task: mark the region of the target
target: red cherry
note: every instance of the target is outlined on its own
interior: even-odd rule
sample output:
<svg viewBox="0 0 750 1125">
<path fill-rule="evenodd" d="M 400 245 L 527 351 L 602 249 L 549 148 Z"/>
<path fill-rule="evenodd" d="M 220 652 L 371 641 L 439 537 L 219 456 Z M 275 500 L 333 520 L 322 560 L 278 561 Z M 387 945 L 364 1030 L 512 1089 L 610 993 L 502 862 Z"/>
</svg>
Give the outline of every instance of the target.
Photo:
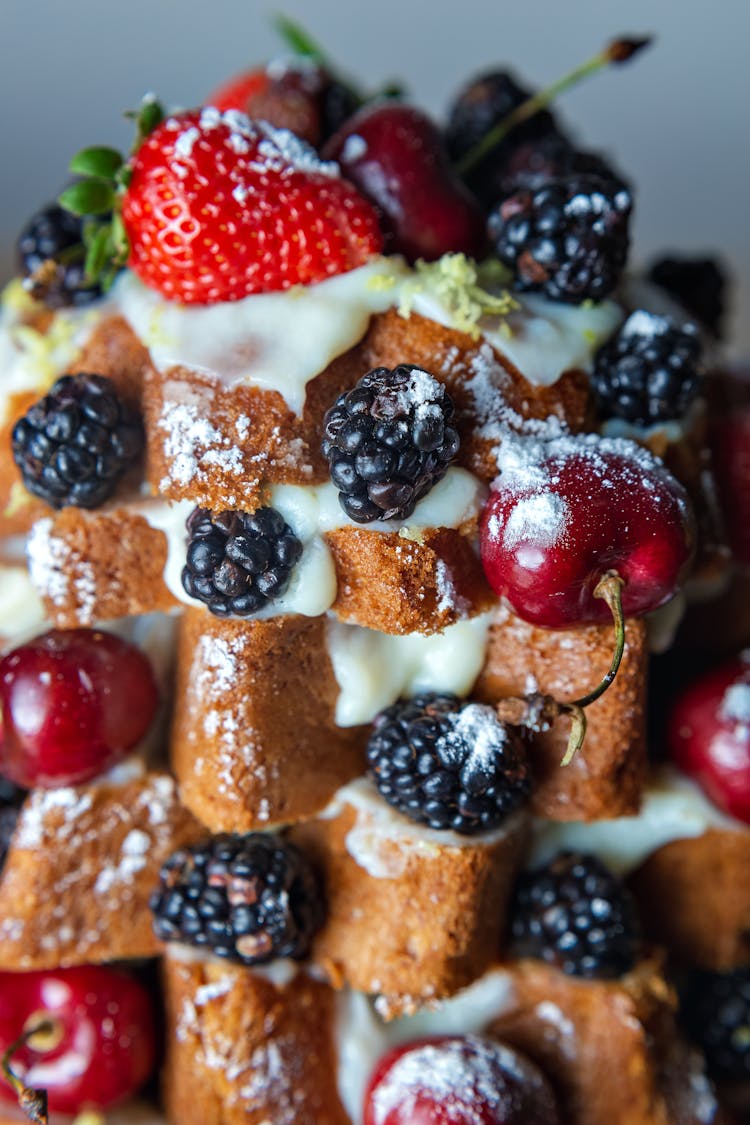
<svg viewBox="0 0 750 1125">
<path fill-rule="evenodd" d="M 481 254 L 485 241 L 485 222 L 480 206 L 451 169 L 439 130 L 423 112 L 403 104 L 387 103 L 365 108 L 351 117 L 326 145 L 324 155 L 339 162 L 343 174 L 383 213 L 385 230 L 391 234 L 390 250 L 404 254 L 411 262 L 419 258 L 431 261 L 450 251 L 462 252 L 475 257 Z"/>
<path fill-rule="evenodd" d="M 615 571 L 623 581 L 622 606 L 625 616 L 642 615 L 665 603 L 674 593 L 681 574 L 691 556 L 693 530 L 687 494 L 660 461 L 630 441 L 598 439 L 591 434 L 585 438 L 566 437 L 550 444 L 540 458 L 538 445 L 510 439 L 515 454 L 505 459 L 496 490 L 492 492 L 482 517 L 480 536 L 482 562 L 490 585 L 500 595 L 506 597 L 517 614 L 529 622 L 550 628 L 612 620 L 607 602 L 593 594 L 605 573 Z"/>
<path fill-rule="evenodd" d="M 715 422 L 710 430 L 710 440 L 716 484 L 725 518 L 728 538 L 736 558 L 743 565 L 750 566 L 750 407 L 746 406 Z"/>
<path fill-rule="evenodd" d="M 739 657 L 702 676 L 681 694 L 671 712 L 668 728 L 668 743 L 672 759 L 686 774 L 695 780 L 718 807 L 750 825 L 750 658 Z"/>
<path fill-rule="evenodd" d="M 149 994 L 135 979 L 101 966 L 83 966 L 74 968 L 20 973 L 0 972 L 0 1055 L 25 1032 L 45 1020 L 52 1022 L 51 1034 L 18 1049 L 10 1061 L 11 1070 L 27 1086 L 48 1091 L 50 1111 L 73 1115 L 83 1108 L 105 1109 L 132 1096 L 145 1082 L 154 1067 L 156 1052 L 154 1012 Z M 15 1104 L 17 1096 L 5 1079 L 0 1075 L 0 1101 Z"/>
<path fill-rule="evenodd" d="M 365 1098 L 364 1125 L 531 1125 L 558 1125 L 559 1121 L 553 1094 L 541 1072 L 524 1057 L 497 1042 L 476 1036 L 421 1039 L 392 1049 L 379 1062 L 369 1082 Z"/>
<path fill-rule="evenodd" d="M 114 635 L 91 629 L 53 630 L 8 653 L 0 662 L 0 713 L 3 733 L 0 748 L 0 773 L 22 787 L 53 787 L 81 783 L 102 773 L 125 756 L 142 739 L 153 720 L 159 695 L 150 662 L 138 648 Z"/>
</svg>

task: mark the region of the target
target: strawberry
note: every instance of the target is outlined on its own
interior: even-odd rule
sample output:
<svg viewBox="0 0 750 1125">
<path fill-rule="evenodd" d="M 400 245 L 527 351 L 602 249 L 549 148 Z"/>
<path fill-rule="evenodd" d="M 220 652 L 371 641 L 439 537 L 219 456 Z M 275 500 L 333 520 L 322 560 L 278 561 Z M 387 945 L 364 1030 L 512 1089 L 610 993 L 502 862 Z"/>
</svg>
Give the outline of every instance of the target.
<svg viewBox="0 0 750 1125">
<path fill-rule="evenodd" d="M 319 66 L 305 60 L 293 60 L 289 63 L 271 63 L 264 69 L 255 69 L 230 80 L 211 95 L 206 103 L 223 112 L 237 110 L 252 118 L 265 121 L 277 128 L 287 128 L 313 146 L 318 145 L 322 138 L 323 124 L 324 94 L 332 81 Z"/>
<path fill-rule="evenodd" d="M 297 284 L 311 284 L 360 266 L 383 248 L 376 210 L 340 177 L 337 165 L 321 162 L 313 150 L 290 132 L 250 120 L 234 110 L 223 114 L 212 107 L 167 118 L 154 128 L 132 158 L 120 214 L 129 246 L 128 265 L 148 284 L 168 298 L 192 305 L 237 300 L 254 293 L 282 290 Z"/>
<path fill-rule="evenodd" d="M 750 406 L 744 406 L 715 421 L 710 432 L 710 439 L 715 477 L 720 501 L 726 521 L 728 538 L 737 562 L 750 567 Z"/>
</svg>

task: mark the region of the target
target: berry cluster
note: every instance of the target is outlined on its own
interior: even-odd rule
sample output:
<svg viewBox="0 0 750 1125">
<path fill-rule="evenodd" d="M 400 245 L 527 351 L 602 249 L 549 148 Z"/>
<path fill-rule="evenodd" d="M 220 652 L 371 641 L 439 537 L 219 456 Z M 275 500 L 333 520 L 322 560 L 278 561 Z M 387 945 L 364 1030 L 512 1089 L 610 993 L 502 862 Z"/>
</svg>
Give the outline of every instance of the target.
<svg viewBox="0 0 750 1125">
<path fill-rule="evenodd" d="M 519 734 L 497 720 L 491 708 L 475 703 L 465 704 L 451 694 L 425 693 L 393 705 L 376 717 L 367 750 L 369 773 L 384 799 L 415 822 L 468 835 L 496 828 L 524 801 L 530 790 L 530 770 Z"/>
<path fill-rule="evenodd" d="M 264 963 L 276 958 L 302 958 L 308 953 L 312 937 L 323 919 L 321 893 L 313 872 L 303 855 L 292 845 L 278 837 L 257 833 L 243 836 L 223 834 L 175 852 L 161 869 L 160 885 L 151 898 L 155 933 L 164 941 L 183 941 L 229 960 L 248 965 Z"/>
<path fill-rule="evenodd" d="M 143 432 L 140 420 L 124 405 L 110 380 L 100 375 L 81 373 L 61 377 L 43 398 L 34 404 L 14 426 L 12 434 L 13 455 L 27 489 L 55 508 L 71 505 L 89 509 L 99 507 L 112 495 L 120 479 L 139 457 L 143 446 Z"/>
<path fill-rule="evenodd" d="M 277 510 L 270 508 L 262 508 L 251 514 L 240 511 L 226 511 L 213 515 L 205 508 L 196 508 L 187 519 L 188 542 L 186 564 L 182 573 L 182 582 L 187 594 L 205 603 L 216 616 L 248 616 L 256 613 L 284 593 L 288 586 L 292 572 L 302 553 L 302 544 Z"/>
<path fill-rule="evenodd" d="M 517 955 L 542 959 L 571 975 L 589 978 L 614 978 L 626 973 L 635 963 L 638 946 L 638 928 L 634 904 L 625 887 L 594 855 L 563 852 L 545 865 L 524 875 L 518 884 L 512 916 L 512 936 Z"/>
<path fill-rule="evenodd" d="M 681 1018 L 688 1033 L 701 1047 L 705 1053 L 710 1072 L 719 1080 L 750 1082 L 750 968 L 744 967 L 725 973 L 702 971 L 694 971 L 688 976 L 681 995 Z"/>
<path fill-rule="evenodd" d="M 21 232 L 17 241 L 17 255 L 21 271 L 27 279 L 32 295 L 41 300 L 51 308 L 70 306 L 79 307 L 89 304 L 101 296 L 101 287 L 98 283 L 89 284 L 85 275 L 85 253 L 82 218 L 56 204 L 49 204 L 33 215 Z"/>
<path fill-rule="evenodd" d="M 402 364 L 392 370 L 377 368 L 364 375 L 353 389 L 341 395 L 325 417 L 325 435 L 321 450 L 329 463 L 331 478 L 338 489 L 341 506 L 350 518 L 362 524 L 382 519 L 407 519 L 419 501 L 444 475 L 459 448 L 459 435 L 452 424 L 453 403 L 443 385 L 420 368 Z"/>
</svg>

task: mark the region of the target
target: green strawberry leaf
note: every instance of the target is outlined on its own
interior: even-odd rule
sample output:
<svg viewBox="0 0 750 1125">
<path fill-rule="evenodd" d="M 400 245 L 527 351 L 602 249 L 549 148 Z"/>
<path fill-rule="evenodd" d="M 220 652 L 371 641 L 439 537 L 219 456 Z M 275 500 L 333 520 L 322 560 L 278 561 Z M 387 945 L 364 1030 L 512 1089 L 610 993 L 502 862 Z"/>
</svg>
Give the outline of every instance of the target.
<svg viewBox="0 0 750 1125">
<path fill-rule="evenodd" d="M 324 51 L 311 37 L 300 24 L 283 15 L 277 15 L 273 20 L 274 27 L 282 39 L 293 52 L 303 57 L 312 59 L 320 65 L 325 66 L 327 61 Z"/>
<path fill-rule="evenodd" d="M 95 178 L 112 182 L 123 163 L 123 156 L 114 149 L 104 146 L 95 146 L 84 149 L 74 156 L 69 165 L 70 171 L 82 176 Z"/>
<path fill-rule="evenodd" d="M 80 216 L 104 214 L 112 210 L 115 200 L 115 192 L 113 186 L 103 181 L 93 179 L 81 181 L 68 187 L 59 197 L 58 201 L 62 207 Z"/>
</svg>

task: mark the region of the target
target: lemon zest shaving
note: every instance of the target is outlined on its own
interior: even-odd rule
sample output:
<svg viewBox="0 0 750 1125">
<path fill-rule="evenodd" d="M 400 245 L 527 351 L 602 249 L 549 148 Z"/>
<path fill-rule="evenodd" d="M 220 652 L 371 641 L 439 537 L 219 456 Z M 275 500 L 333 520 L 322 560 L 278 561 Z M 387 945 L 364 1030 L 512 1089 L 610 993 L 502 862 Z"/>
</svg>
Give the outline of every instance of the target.
<svg viewBox="0 0 750 1125">
<path fill-rule="evenodd" d="M 5 518 L 11 518 L 26 507 L 32 501 L 32 497 L 20 481 L 14 481 L 10 489 L 8 502 L 4 510 L 3 514 Z"/>
<path fill-rule="evenodd" d="M 492 293 L 481 282 L 496 285 L 501 275 L 491 267 L 480 267 L 463 253 L 447 253 L 435 262 L 418 261 L 415 265 L 416 276 L 402 285 L 398 314 L 407 319 L 414 306 L 415 299 L 422 293 L 435 297 L 450 313 L 454 327 L 476 340 L 481 336 L 480 319 L 488 315 L 503 319 L 519 305 L 506 288 Z M 503 271 L 503 281 L 508 275 Z M 502 264 L 496 263 L 502 271 Z"/>
</svg>

